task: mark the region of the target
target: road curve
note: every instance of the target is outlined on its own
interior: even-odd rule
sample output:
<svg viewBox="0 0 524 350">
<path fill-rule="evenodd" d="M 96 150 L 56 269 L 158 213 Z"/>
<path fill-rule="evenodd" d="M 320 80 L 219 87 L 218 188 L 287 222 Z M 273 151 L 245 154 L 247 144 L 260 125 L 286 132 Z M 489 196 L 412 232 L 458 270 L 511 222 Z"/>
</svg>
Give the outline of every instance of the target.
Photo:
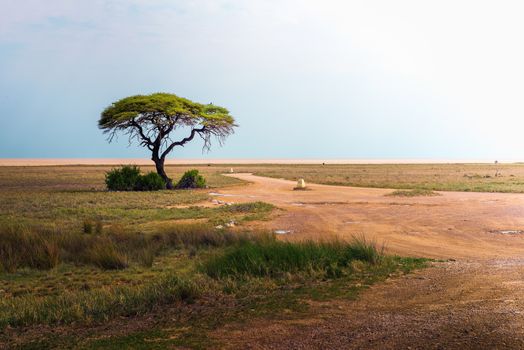
<svg viewBox="0 0 524 350">
<path fill-rule="evenodd" d="M 311 191 L 293 191 L 294 182 L 245 174 L 229 175 L 252 183 L 247 186 L 233 187 L 221 190 L 227 201 L 238 202 L 258 200 L 271 203 L 284 209 L 275 219 L 264 224 L 267 228 L 293 230 L 285 239 L 298 240 L 311 238 L 322 239 L 335 235 L 343 238 L 358 234 L 386 243 L 389 252 L 405 255 L 457 259 L 435 264 L 430 268 L 374 285 L 354 301 L 332 300 L 313 306 L 310 315 L 300 319 L 256 320 L 217 330 L 215 337 L 224 341 L 228 349 L 418 349 L 524 349 L 524 235 L 500 232 L 524 230 L 524 194 L 444 192 L 434 197 L 398 198 L 384 196 L 393 190 L 314 185 L 309 185 Z"/>
<path fill-rule="evenodd" d="M 346 238 L 356 235 L 363 235 L 380 243 L 384 243 L 390 253 L 437 258 L 475 259 L 524 258 L 524 194 L 449 192 L 440 192 L 440 196 L 403 198 L 384 196 L 393 191 L 388 189 L 364 188 L 308 184 L 309 191 L 293 191 L 295 182 L 246 174 L 228 174 L 251 183 L 246 186 L 231 187 L 220 191 L 230 202 L 261 201 L 271 203 L 284 210 L 276 219 L 265 224 L 270 229 L 292 230 L 286 238 L 291 240 L 310 239 L 325 239 L 335 235 L 339 237 Z"/>
</svg>

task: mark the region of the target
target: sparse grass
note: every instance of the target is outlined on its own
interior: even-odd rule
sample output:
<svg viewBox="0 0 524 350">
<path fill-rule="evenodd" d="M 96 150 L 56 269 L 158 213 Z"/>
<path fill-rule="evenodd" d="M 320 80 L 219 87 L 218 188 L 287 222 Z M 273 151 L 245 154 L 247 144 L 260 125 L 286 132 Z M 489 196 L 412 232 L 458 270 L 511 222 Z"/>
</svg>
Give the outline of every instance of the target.
<svg viewBox="0 0 524 350">
<path fill-rule="evenodd" d="M 57 229 L 53 230 L 42 228 L 19 225 L 0 226 L 0 269 L 11 274 L 18 269 L 26 267 L 43 270 L 55 268 L 60 262 L 91 265 L 107 270 L 128 268 L 130 262 L 135 262 L 145 266 L 151 266 L 156 256 L 167 249 L 186 248 L 221 247 L 264 239 L 264 235 L 258 235 L 250 233 L 235 233 L 223 230 L 218 230 L 208 224 L 202 223 L 188 224 L 171 225 L 153 234 L 145 234 L 131 231 L 111 230 L 104 234 L 85 234 Z"/>
<path fill-rule="evenodd" d="M 293 165 L 268 164 L 238 165 L 234 166 L 236 172 L 249 172 L 258 175 L 291 180 L 296 181 L 300 178 L 304 178 L 307 183 L 315 183 L 331 185 L 401 189 L 424 189 L 438 191 L 505 192 L 524 193 L 524 164 L 520 163 L 508 164 L 459 164 L 353 164 L 341 165 L 333 164 L 329 164 Z M 498 168 L 500 176 L 494 176 Z"/>
<path fill-rule="evenodd" d="M 423 189 L 415 189 L 411 190 L 397 190 L 390 193 L 385 196 L 400 197 L 407 197 L 428 196 L 439 196 L 440 194 L 431 190 Z"/>
<path fill-rule="evenodd" d="M 197 286 L 190 282 L 181 279 L 173 275 L 159 276 L 154 280 L 139 286 L 129 287 L 112 287 L 81 292 L 67 293 L 57 296 L 50 296 L 42 298 L 36 298 L 30 295 L 16 298 L 4 299 L 0 301 L 0 327 L 39 324 L 69 323 L 76 321 L 82 321 L 87 322 L 107 319 L 117 316 L 132 316 L 142 314 L 157 306 L 181 300 L 190 300 L 196 297 L 199 292 Z"/>
<path fill-rule="evenodd" d="M 0 327 L 38 327 L 38 342 L 32 346 L 48 348 L 92 347 L 123 348 L 140 344 L 144 348 L 151 348 L 150 336 L 158 338 L 158 344 L 193 348 L 214 347 L 207 336 L 208 332 L 225 323 L 256 317 L 279 314 L 283 308 L 298 312 L 307 311 L 307 300 L 334 297 L 354 297 L 360 288 L 357 284 L 367 285 L 383 279 L 393 273 L 403 273 L 424 266 L 425 261 L 384 256 L 371 241 L 282 243 L 269 234 L 214 229 L 217 224 L 231 221 L 264 220 L 275 208 L 271 205 L 259 202 L 216 207 L 198 207 L 197 203 L 208 198 L 206 191 L 163 191 L 152 193 L 104 192 L 104 173 L 111 167 L 26 167 L 0 168 Z M 82 329 L 102 324 L 111 319 L 114 324 L 127 324 L 129 319 L 119 321 L 119 317 L 157 318 L 154 329 L 130 331 L 123 327 L 110 337 L 98 333 L 86 338 L 75 332 L 66 338 L 69 323 L 79 324 Z M 219 175 L 230 167 L 198 167 L 211 187 L 235 185 L 241 181 Z M 169 177 L 178 178 L 186 167 L 168 167 Z M 63 330 L 50 330 L 42 325 L 63 325 Z M 10 343 L 0 332 L 0 347 Z M 25 342 L 23 330 L 18 330 L 20 344 Z M 196 221 L 189 224 L 179 223 L 182 218 Z M 198 305 L 193 308 L 190 303 L 194 298 Z"/>
</svg>

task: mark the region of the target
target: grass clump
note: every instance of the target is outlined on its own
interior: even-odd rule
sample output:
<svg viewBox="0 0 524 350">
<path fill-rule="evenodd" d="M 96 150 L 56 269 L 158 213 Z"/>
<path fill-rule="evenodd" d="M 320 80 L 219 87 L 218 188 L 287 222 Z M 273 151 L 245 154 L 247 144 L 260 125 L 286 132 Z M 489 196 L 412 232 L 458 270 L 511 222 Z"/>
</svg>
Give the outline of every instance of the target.
<svg viewBox="0 0 524 350">
<path fill-rule="evenodd" d="M 201 175 L 197 169 L 191 169 L 193 170 L 186 171 L 181 178 L 175 187 L 178 189 L 189 189 L 202 188 L 206 188 L 206 182 L 205 178 Z"/>
<path fill-rule="evenodd" d="M 89 321 L 106 320 L 111 317 L 120 316 L 133 316 L 142 314 L 151 310 L 156 306 L 168 304 L 177 301 L 189 301 L 197 297 L 200 292 L 196 284 L 171 274 L 156 279 L 140 286 L 113 287 L 81 292 L 67 293 L 57 296 L 50 296 L 42 298 L 36 298 L 31 295 L 14 298 L 0 300 L 0 326 L 20 326 L 34 324 L 45 324 L 68 323 L 76 321 Z"/>
<path fill-rule="evenodd" d="M 440 196 L 440 194 L 431 190 L 427 189 L 413 189 L 411 190 L 397 190 L 387 194 L 387 196 L 398 197 L 408 197 L 427 196 Z"/>
<path fill-rule="evenodd" d="M 77 265 L 92 265 L 104 270 L 117 270 L 124 269 L 133 263 L 148 267 L 152 266 L 155 258 L 163 252 L 170 249 L 213 248 L 223 247 L 251 242 L 258 242 L 270 239 L 268 235 L 246 232 L 240 232 L 236 233 L 225 230 L 218 230 L 208 223 L 174 225 L 164 228 L 155 233 L 149 234 L 120 229 L 119 227 L 111 228 L 102 234 L 86 234 L 58 229 L 54 229 L 19 225 L 0 226 L 0 270 L 13 274 L 17 269 L 26 267 L 41 270 L 46 270 L 54 268 L 62 262 Z M 93 229 L 92 224 L 87 232 L 91 233 Z"/>
<path fill-rule="evenodd" d="M 46 270 L 50 269 L 58 265 L 60 261 L 60 247 L 55 237 L 46 236 L 27 228 L 10 226 L 0 228 L 0 266 L 1 270 L 11 273 L 15 272 L 17 268 L 24 267 Z"/>
<path fill-rule="evenodd" d="M 223 207 L 226 211 L 233 213 L 253 213 L 268 212 L 276 208 L 271 204 L 263 202 L 257 201 L 258 202 L 253 202 L 241 203 L 233 204 L 229 206 Z"/>
<path fill-rule="evenodd" d="M 274 239 L 273 235 L 247 232 L 233 232 L 222 230 L 216 230 L 211 228 L 206 224 L 194 224 L 190 225 L 179 225 L 168 228 L 160 233 L 156 234 L 157 239 L 160 239 L 167 245 L 175 247 L 196 248 L 224 247 L 252 242 L 255 243 L 262 242 Z"/>
<path fill-rule="evenodd" d="M 105 270 L 114 270 L 123 269 L 128 266 L 127 258 L 123 253 L 119 252 L 115 244 L 111 239 L 104 237 L 104 238 L 95 240 L 93 244 L 85 251 L 84 256 L 85 261 Z"/>
<path fill-rule="evenodd" d="M 362 239 L 355 239 L 349 243 L 340 241 L 328 242 L 315 242 L 311 241 L 298 243 L 285 242 L 273 240 L 257 243 L 249 242 L 232 248 L 223 255 L 214 258 L 205 263 L 203 267 L 205 272 L 213 278 L 238 277 L 278 277 L 287 273 L 322 272 L 329 276 L 337 276 L 342 274 L 342 269 L 348 267 L 352 261 L 359 260 L 372 264 L 376 264 L 380 261 L 382 254 L 372 242 L 368 242 Z"/>
</svg>

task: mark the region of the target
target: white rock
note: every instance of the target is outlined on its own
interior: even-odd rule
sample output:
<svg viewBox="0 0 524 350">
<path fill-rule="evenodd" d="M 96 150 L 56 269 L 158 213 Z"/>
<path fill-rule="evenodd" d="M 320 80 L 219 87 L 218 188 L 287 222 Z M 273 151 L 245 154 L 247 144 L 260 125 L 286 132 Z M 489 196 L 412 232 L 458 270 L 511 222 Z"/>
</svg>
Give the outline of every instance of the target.
<svg viewBox="0 0 524 350">
<path fill-rule="evenodd" d="M 293 231 L 289 230 L 285 230 L 279 229 L 281 230 L 275 230 L 274 233 L 280 235 L 290 234 Z"/>
<path fill-rule="evenodd" d="M 297 182 L 297 188 L 303 189 L 307 187 L 306 186 L 304 179 L 299 179 Z"/>
<path fill-rule="evenodd" d="M 229 172 L 231 173 L 234 173 L 233 167 L 232 169 L 231 167 Z"/>
</svg>

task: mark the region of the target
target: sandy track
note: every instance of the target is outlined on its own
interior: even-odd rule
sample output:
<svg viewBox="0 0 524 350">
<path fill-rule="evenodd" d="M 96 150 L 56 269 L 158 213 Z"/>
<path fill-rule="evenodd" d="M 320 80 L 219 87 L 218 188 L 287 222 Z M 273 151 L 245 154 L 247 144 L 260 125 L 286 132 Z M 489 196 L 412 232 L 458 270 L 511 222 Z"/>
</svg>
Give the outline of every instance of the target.
<svg viewBox="0 0 524 350">
<path fill-rule="evenodd" d="M 293 348 L 297 349 L 338 349 L 342 348 L 375 349 L 524 349 L 524 235 L 501 234 L 498 230 L 524 230 L 524 194 L 468 193 L 442 192 L 442 196 L 410 198 L 384 197 L 392 190 L 310 185 L 311 191 L 292 191 L 294 182 L 254 176 L 250 174 L 236 174 L 232 176 L 252 182 L 249 186 L 228 189 L 220 192 L 231 196 L 227 199 L 234 202 L 258 200 L 268 202 L 285 209 L 275 220 L 264 225 L 272 229 L 289 229 L 293 231 L 285 239 L 297 240 L 309 238 L 320 239 L 334 235 L 349 237 L 358 233 L 387 244 L 389 252 L 407 255 L 458 259 L 400 278 L 396 278 L 372 287 L 356 301 L 335 301 L 312 306 L 315 317 L 302 320 L 268 322 L 261 319 L 246 325 L 234 325 L 216 332 L 216 336 L 222 339 L 232 348 L 273 349 Z"/>
<path fill-rule="evenodd" d="M 437 258 L 464 258 L 477 260 L 482 259 L 524 257 L 524 234 L 503 234 L 496 231 L 509 230 L 524 230 L 524 194 L 445 192 L 441 192 L 442 196 L 405 198 L 384 196 L 393 190 L 319 185 L 309 185 L 310 191 L 292 191 L 295 183 L 290 181 L 256 176 L 249 174 L 230 175 L 253 183 L 247 186 L 231 188 L 220 192 L 232 196 L 227 199 L 234 202 L 259 200 L 274 204 L 286 210 L 276 220 L 268 224 L 271 229 L 288 229 L 294 231 L 286 238 L 291 239 L 300 239 L 311 238 L 320 239 L 334 235 L 345 237 L 362 234 L 379 242 L 384 242 L 390 252 L 399 254 Z"/>
</svg>

